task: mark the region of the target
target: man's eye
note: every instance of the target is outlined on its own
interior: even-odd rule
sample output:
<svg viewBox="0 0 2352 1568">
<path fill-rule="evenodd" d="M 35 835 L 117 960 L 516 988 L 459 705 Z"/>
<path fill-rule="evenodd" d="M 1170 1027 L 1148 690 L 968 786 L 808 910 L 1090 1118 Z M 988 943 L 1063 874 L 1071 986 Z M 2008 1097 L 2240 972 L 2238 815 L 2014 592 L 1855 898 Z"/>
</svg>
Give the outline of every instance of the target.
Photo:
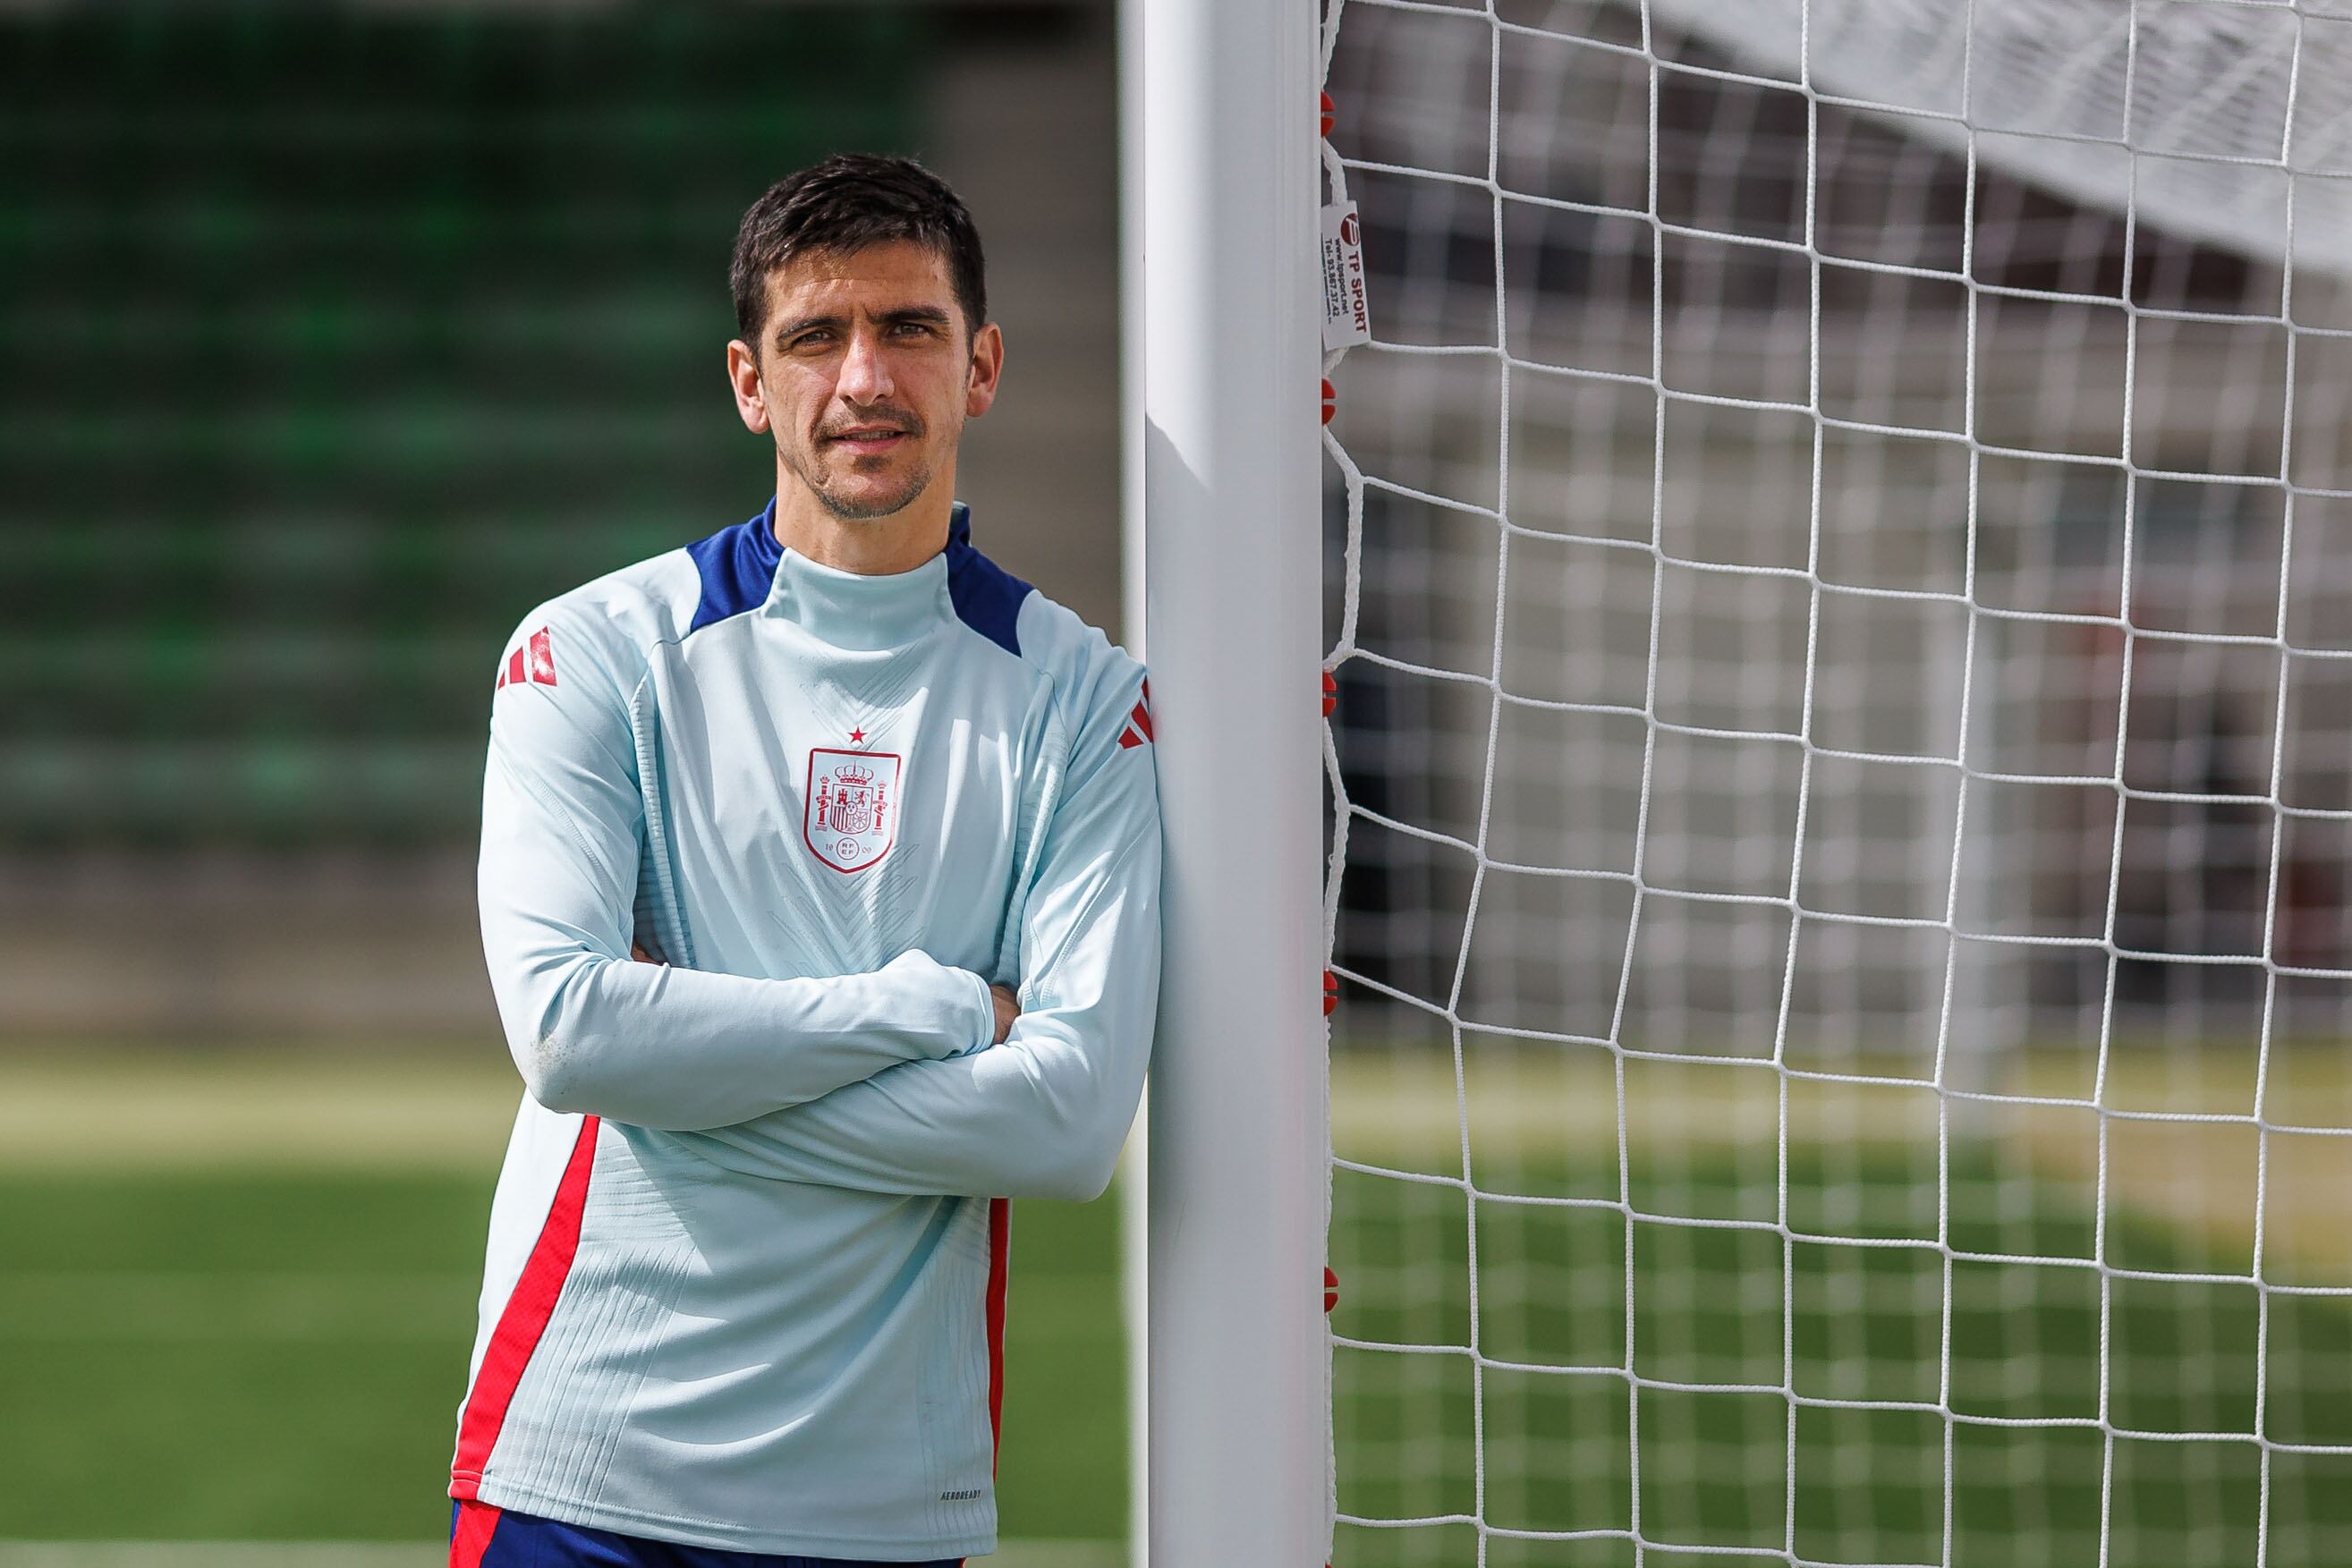
<svg viewBox="0 0 2352 1568">
<path fill-rule="evenodd" d="M 927 323 L 909 321 L 903 321 L 896 325 L 896 329 L 901 336 L 929 336 L 931 329 Z"/>
</svg>

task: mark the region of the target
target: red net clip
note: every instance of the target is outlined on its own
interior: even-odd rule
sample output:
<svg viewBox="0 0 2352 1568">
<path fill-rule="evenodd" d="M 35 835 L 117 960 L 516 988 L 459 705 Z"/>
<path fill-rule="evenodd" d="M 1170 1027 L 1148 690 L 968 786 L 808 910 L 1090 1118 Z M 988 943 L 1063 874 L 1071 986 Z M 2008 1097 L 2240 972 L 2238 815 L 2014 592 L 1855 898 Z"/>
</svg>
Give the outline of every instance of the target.
<svg viewBox="0 0 2352 1568">
<path fill-rule="evenodd" d="M 1331 382 L 1327 378 L 1321 381 L 1321 421 L 1325 425 L 1331 422 L 1336 407 L 1336 393 Z"/>
<path fill-rule="evenodd" d="M 1335 1270 L 1327 1264 L 1324 1272 L 1324 1310 L 1328 1315 L 1335 1310 L 1339 1298 L 1339 1280 Z"/>
<path fill-rule="evenodd" d="M 1322 1008 L 1323 1015 L 1328 1018 L 1335 1011 L 1338 999 L 1338 983 L 1336 976 L 1331 970 L 1326 969 L 1323 973 L 1323 999 Z"/>
<path fill-rule="evenodd" d="M 1320 135 L 1328 137 L 1333 129 L 1335 120 L 1335 106 L 1329 92 L 1324 91 L 1319 94 Z"/>
<path fill-rule="evenodd" d="M 1328 670 L 1322 672 L 1322 715 L 1328 718 L 1335 712 L 1337 697 L 1336 679 Z"/>
</svg>

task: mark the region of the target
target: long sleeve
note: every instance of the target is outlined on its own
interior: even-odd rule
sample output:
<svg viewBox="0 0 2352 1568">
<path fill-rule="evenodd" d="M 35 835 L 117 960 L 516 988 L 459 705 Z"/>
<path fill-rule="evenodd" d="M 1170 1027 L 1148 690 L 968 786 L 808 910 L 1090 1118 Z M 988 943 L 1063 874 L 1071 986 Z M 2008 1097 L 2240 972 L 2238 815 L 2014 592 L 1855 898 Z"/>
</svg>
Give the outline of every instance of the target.
<svg viewBox="0 0 2352 1568">
<path fill-rule="evenodd" d="M 983 978 L 910 950 L 874 973 L 830 978 L 761 979 L 631 962 L 631 931 L 642 838 L 643 805 L 628 699 L 644 673 L 615 656 L 611 632 L 543 609 L 518 633 L 495 696 L 486 776 L 478 893 L 485 953 L 505 1035 L 531 1096 L 545 1106 L 657 1129 L 691 1129 L 740 1122 L 814 1099 L 895 1065 L 982 1049 L 994 1036 L 994 1009 Z"/>
<path fill-rule="evenodd" d="M 1022 1012 L 1006 1041 L 970 1056 L 902 1063 L 810 1103 L 692 1136 L 691 1143 L 710 1160 L 736 1172 L 891 1194 L 1091 1199 L 1107 1186 L 1141 1092 L 1156 1012 L 1160 954 L 1159 896 L 1161 843 L 1152 748 L 1127 719 L 1139 709 L 1137 670 L 1121 659 L 1082 719 L 1065 788 L 1051 810 L 1018 919 Z"/>
</svg>

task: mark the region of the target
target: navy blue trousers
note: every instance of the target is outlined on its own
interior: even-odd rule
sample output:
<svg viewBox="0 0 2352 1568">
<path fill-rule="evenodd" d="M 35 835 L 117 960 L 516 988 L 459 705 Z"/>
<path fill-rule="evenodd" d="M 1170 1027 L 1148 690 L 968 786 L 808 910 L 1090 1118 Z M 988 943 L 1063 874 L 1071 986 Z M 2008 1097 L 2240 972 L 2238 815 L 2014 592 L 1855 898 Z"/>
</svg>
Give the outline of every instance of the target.
<svg viewBox="0 0 2352 1568">
<path fill-rule="evenodd" d="M 881 1564 L 831 1558 L 777 1555 L 684 1545 L 639 1538 L 499 1510 L 475 1501 L 453 1504 L 451 1568 L 962 1568 L 962 1560 L 940 1560 L 920 1563 Z"/>
</svg>

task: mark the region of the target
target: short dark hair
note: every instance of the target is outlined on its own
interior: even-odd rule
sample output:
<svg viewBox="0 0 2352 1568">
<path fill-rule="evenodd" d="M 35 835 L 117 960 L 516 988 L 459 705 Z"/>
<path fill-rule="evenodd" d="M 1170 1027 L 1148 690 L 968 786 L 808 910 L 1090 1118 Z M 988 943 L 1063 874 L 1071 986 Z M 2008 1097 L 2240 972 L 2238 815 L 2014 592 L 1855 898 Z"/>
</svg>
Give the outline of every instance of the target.
<svg viewBox="0 0 2352 1568">
<path fill-rule="evenodd" d="M 886 241 L 911 241 L 940 254 L 948 263 L 952 289 L 972 334 L 986 319 L 984 261 L 978 232 L 963 202 L 941 178 L 909 158 L 844 152 L 798 171 L 772 185 L 743 214 L 729 270 L 739 330 L 757 354 L 768 308 L 767 280 L 772 272 L 805 254 L 849 254 Z"/>
</svg>

